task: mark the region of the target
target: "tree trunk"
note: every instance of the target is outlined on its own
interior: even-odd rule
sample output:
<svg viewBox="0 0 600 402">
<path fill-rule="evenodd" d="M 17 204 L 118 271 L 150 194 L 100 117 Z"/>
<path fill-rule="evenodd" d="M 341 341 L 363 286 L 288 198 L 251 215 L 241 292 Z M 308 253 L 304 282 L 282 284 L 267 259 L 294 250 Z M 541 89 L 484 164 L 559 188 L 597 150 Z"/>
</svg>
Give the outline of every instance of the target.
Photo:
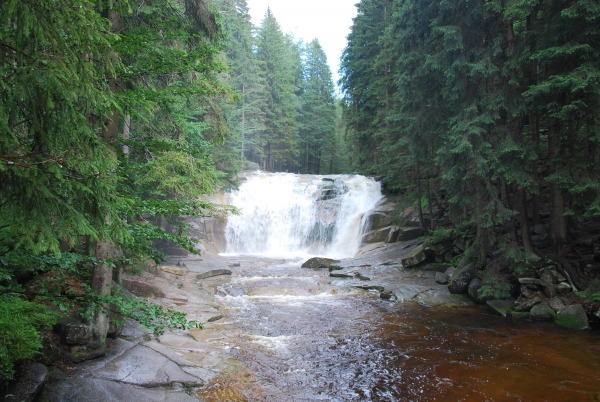
<svg viewBox="0 0 600 402">
<path fill-rule="evenodd" d="M 566 221 L 564 213 L 564 200 L 561 188 L 555 183 L 550 183 L 551 211 L 550 233 L 553 245 L 557 254 L 562 254 L 562 247 L 566 241 L 567 229 Z M 550 163 L 560 154 L 560 139 L 555 121 L 552 121 L 548 139 L 548 158 Z"/>
<path fill-rule="evenodd" d="M 94 266 L 92 274 L 92 291 L 96 292 L 102 297 L 111 293 L 110 286 L 112 282 L 113 269 L 107 265 L 102 263 L 111 256 L 113 249 L 112 243 L 100 240 L 97 244 L 95 250 L 95 257 L 102 262 Z M 102 134 L 109 147 L 112 147 L 114 154 L 115 146 L 110 144 L 116 144 L 119 132 L 119 112 L 116 110 L 111 112 L 105 125 L 105 129 Z M 94 322 L 95 333 L 101 340 L 105 339 L 109 328 L 109 319 L 106 311 L 100 311 L 95 315 Z M 118 12 L 109 9 L 108 14 L 108 18 L 111 22 L 111 30 L 118 33 L 123 27 L 123 21 Z M 109 77 L 108 84 L 111 92 L 115 93 L 119 91 L 118 83 L 116 77 Z M 106 310 L 110 307 L 107 304 L 102 307 Z M 116 59 L 118 55 L 111 55 Z M 112 157 L 116 158 L 115 153 Z"/>
<path fill-rule="evenodd" d="M 526 195 L 524 189 L 520 189 L 518 193 L 518 202 L 520 215 L 522 240 L 523 241 L 524 251 L 527 257 L 534 254 L 530 228 L 528 214 L 527 210 Z"/>
<path fill-rule="evenodd" d="M 427 191 L 428 203 L 430 218 L 430 228 L 433 229 L 435 228 L 433 210 L 432 204 L 433 202 L 431 194 L 430 183 L 429 178 L 427 181 Z"/>
<path fill-rule="evenodd" d="M 417 206 L 418 204 L 419 222 L 421 231 L 425 231 L 426 230 L 424 222 L 422 204 L 422 192 L 421 187 L 420 168 L 418 160 L 416 164 L 417 180 L 417 195 L 418 199 Z"/>
</svg>

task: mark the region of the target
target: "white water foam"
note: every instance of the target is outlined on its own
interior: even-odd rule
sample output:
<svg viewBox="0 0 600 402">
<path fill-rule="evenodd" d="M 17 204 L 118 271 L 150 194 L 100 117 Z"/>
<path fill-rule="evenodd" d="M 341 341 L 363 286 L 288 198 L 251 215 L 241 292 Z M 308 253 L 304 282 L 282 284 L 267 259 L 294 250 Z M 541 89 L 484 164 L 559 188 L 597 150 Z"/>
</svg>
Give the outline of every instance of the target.
<svg viewBox="0 0 600 402">
<path fill-rule="evenodd" d="M 380 183 L 366 177 L 357 175 L 325 176 L 316 176 L 257 172 L 241 185 L 238 191 L 232 193 L 231 203 L 241 211 L 240 215 L 229 217 L 226 229 L 227 250 L 224 255 L 253 255 L 269 257 L 304 258 L 311 256 L 323 256 L 333 258 L 343 258 L 355 256 L 360 243 L 363 214 L 373 208 L 381 197 Z"/>
</svg>

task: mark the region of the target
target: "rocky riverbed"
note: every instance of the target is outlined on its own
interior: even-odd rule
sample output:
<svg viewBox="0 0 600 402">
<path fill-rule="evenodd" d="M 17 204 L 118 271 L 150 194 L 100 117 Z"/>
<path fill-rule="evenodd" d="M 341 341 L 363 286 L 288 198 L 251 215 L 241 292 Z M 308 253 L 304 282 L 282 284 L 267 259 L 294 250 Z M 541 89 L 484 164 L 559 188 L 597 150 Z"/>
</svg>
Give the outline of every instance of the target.
<svg viewBox="0 0 600 402">
<path fill-rule="evenodd" d="M 117 338 L 107 340 L 107 356 L 77 364 L 57 362 L 49 368 L 32 365 L 29 382 L 37 372 L 37 383 L 45 382 L 37 401 L 127 400 L 132 401 L 219 401 L 268 400 L 289 401 L 318 400 L 327 395 L 336 400 L 377 400 L 360 391 L 374 386 L 370 392 L 392 392 L 398 400 L 429 400 L 438 392 L 431 388 L 428 395 L 420 395 L 418 390 L 429 389 L 427 382 L 463 383 L 461 378 L 438 378 L 438 370 L 449 363 L 438 353 L 426 358 L 429 373 L 422 382 L 415 377 L 408 382 L 401 382 L 403 370 L 423 370 L 407 362 L 414 362 L 412 348 L 441 348 L 452 355 L 464 353 L 461 348 L 471 345 L 482 352 L 479 376 L 492 369 L 494 359 L 507 353 L 506 359 L 514 364 L 526 364 L 522 360 L 513 361 L 507 347 L 520 349 L 522 345 L 495 341 L 499 332 L 511 337 L 530 331 L 549 331 L 545 326 L 521 320 L 492 319 L 490 314 L 467 296 L 451 294 L 446 283 L 453 270 L 442 264 L 411 267 L 422 262 L 422 244 L 414 240 L 406 242 L 365 244 L 356 258 L 339 260 L 321 258 L 304 261 L 288 261 L 244 256 L 224 257 L 208 252 L 200 256 L 181 256 L 149 269 L 140 276 L 124 276 L 121 284 L 130 291 L 159 304 L 188 314 L 188 319 L 204 322 L 204 329 L 174 330 L 155 337 L 130 320 Z M 578 372 L 593 372 L 599 363 L 593 360 L 584 364 L 572 359 L 571 342 L 562 344 L 560 332 L 557 341 L 568 355 L 560 357 Z M 575 334 L 568 337 L 584 344 L 600 347 L 594 339 Z M 525 343 L 528 353 L 537 353 L 527 340 L 530 335 L 518 335 L 519 343 Z M 395 381 L 393 388 L 379 388 L 378 381 Z M 6 401 L 30 400 L 15 392 Z M 584 395 L 588 395 L 587 374 L 584 379 Z M 482 322 L 488 322 L 485 330 L 478 329 Z M 458 335 L 463 343 L 450 342 Z M 513 383 L 510 391 L 521 392 Z M 465 313 L 478 324 L 471 324 Z M 456 317 L 464 322 L 457 326 Z M 485 395 L 496 395 L 493 389 Z"/>
<path fill-rule="evenodd" d="M 224 257 L 208 252 L 200 256 L 194 255 L 174 257 L 159 266 L 151 266 L 139 276 L 122 275 L 121 283 L 125 289 L 162 306 L 187 313 L 188 319 L 204 323 L 204 329 L 173 330 L 155 338 L 149 331 L 143 331 L 136 322 L 129 320 L 119 336 L 106 341 L 107 351 L 104 357 L 77 364 L 59 361 L 49 369 L 44 379 L 45 385 L 38 400 L 55 402 L 62 401 L 116 400 L 143 401 L 176 401 L 199 400 L 192 395 L 216 381 L 220 375 L 235 370 L 239 363 L 232 354 L 233 340 L 239 336 L 239 330 L 231 326 L 229 318 L 222 310 L 222 298 L 232 277 L 250 276 L 262 267 L 284 262 L 254 257 Z M 402 258 L 409 258 L 419 246 L 416 242 L 387 244 L 379 243 L 368 246 L 360 257 L 335 262 L 324 276 L 328 289 L 353 289 L 377 291 L 385 298 L 401 301 L 415 301 L 425 306 L 463 306 L 473 304 L 468 299 L 450 295 L 446 286 L 435 282 L 435 272 L 402 268 Z M 13 390 L 7 400 L 21 400 L 18 391 Z"/>
</svg>

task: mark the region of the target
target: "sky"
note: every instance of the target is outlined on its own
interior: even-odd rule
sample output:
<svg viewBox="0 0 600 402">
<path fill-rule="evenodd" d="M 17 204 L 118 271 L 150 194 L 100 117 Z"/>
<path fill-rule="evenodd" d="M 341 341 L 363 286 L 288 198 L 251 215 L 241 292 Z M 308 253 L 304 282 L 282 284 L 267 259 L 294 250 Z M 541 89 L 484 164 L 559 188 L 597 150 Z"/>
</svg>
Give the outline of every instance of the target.
<svg viewBox="0 0 600 402">
<path fill-rule="evenodd" d="M 297 41 L 300 37 L 307 43 L 317 38 L 325 52 L 332 72 L 335 85 L 340 77 L 338 73 L 341 55 L 347 43 L 346 37 L 350 32 L 352 20 L 356 15 L 356 4 L 359 0 L 247 0 L 252 22 L 256 26 L 260 26 L 268 6 L 285 34 L 291 33 Z"/>
</svg>

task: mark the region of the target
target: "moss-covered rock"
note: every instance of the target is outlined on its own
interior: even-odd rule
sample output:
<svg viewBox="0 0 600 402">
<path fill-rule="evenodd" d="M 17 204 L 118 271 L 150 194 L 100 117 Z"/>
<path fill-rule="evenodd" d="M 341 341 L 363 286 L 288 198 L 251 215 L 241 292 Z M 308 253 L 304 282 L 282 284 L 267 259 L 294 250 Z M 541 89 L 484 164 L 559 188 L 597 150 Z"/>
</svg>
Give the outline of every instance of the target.
<svg viewBox="0 0 600 402">
<path fill-rule="evenodd" d="M 582 305 L 576 304 L 578 305 L 571 305 L 567 306 L 555 316 L 555 322 L 560 326 L 565 328 L 574 329 L 590 329 L 587 314 L 584 309 Z"/>
</svg>

